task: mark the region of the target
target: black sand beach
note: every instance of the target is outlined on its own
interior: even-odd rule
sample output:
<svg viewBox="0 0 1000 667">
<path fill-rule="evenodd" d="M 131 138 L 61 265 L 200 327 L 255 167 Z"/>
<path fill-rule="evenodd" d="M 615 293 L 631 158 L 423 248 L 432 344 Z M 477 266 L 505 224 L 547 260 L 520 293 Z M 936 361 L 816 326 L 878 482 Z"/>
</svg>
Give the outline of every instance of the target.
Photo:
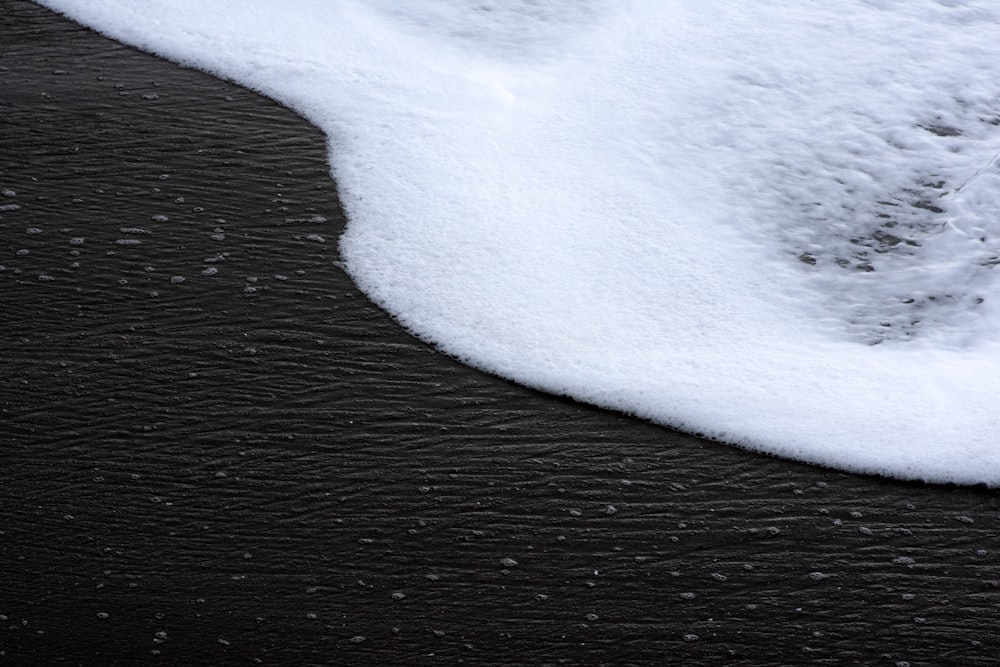
<svg viewBox="0 0 1000 667">
<path fill-rule="evenodd" d="M 341 665 L 522 664 L 763 665 L 796 664 L 994 665 L 1000 662 L 1000 493 L 986 489 L 930 486 L 841 473 L 743 452 L 522 388 L 464 367 L 412 338 L 361 296 L 338 264 L 336 242 L 344 221 L 327 168 L 324 137 L 297 115 L 251 92 L 119 45 L 22 0 L 0 3 L 0 580 L 0 665 Z"/>
</svg>

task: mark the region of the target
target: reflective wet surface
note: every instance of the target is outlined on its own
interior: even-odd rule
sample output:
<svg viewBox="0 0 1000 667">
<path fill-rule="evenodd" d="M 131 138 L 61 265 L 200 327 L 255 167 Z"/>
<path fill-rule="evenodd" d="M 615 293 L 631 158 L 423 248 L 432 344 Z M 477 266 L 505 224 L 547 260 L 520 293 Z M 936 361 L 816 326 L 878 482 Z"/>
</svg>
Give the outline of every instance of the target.
<svg viewBox="0 0 1000 667">
<path fill-rule="evenodd" d="M 0 15 L 0 547 L 0 653 L 7 664 L 690 664 L 995 664 L 1000 603 L 1000 512 L 995 491 L 911 484 L 834 472 L 739 451 L 519 387 L 460 365 L 412 338 L 362 297 L 338 265 L 336 241 L 344 220 L 327 170 L 325 138 L 296 115 L 250 92 L 117 44 L 20 0 L 3 0 Z"/>
</svg>

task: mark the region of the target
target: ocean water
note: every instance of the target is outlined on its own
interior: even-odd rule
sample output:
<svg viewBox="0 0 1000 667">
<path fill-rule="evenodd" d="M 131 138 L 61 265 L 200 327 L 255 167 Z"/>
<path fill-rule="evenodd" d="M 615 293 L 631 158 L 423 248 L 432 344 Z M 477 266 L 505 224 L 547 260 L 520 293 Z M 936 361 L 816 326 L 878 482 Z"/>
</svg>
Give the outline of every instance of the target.
<svg viewBox="0 0 1000 667">
<path fill-rule="evenodd" d="M 328 135 L 331 167 L 351 223 L 340 242 L 345 264 L 361 289 L 416 335 L 475 366 L 536 387 L 741 446 L 843 469 L 934 481 L 1000 484 L 1000 299 L 995 268 L 1000 257 L 1000 9 L 992 0 L 733 1 L 393 0 L 212 0 L 43 0 L 41 4 L 126 42 L 263 92 L 301 112 Z"/>
</svg>

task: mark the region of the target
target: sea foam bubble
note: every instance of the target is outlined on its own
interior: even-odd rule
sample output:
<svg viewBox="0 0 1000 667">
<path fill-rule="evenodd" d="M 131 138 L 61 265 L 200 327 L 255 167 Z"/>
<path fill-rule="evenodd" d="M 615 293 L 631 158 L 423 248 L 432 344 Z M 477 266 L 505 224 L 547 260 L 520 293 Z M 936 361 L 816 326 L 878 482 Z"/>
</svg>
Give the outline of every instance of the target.
<svg viewBox="0 0 1000 667">
<path fill-rule="evenodd" d="M 330 137 L 330 160 L 350 222 L 340 244 L 346 267 L 363 291 L 415 334 L 468 363 L 533 386 L 753 449 L 857 471 L 937 481 L 1000 484 L 1000 308 L 995 267 L 1000 263 L 1000 10 L 992 0 L 698 1 L 626 1 L 354 0 L 330 1 L 42 0 L 43 4 L 124 41 L 256 89 L 297 109 Z"/>
</svg>

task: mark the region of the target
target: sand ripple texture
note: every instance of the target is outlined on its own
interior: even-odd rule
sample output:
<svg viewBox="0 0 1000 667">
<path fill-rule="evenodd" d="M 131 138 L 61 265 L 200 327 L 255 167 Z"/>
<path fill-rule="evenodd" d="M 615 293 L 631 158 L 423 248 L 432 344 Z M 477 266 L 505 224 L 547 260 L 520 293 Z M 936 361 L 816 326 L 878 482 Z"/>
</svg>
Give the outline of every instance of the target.
<svg viewBox="0 0 1000 667">
<path fill-rule="evenodd" d="M 532 391 L 466 368 L 411 338 L 359 294 L 338 266 L 334 243 L 343 221 L 327 171 L 323 135 L 286 110 L 249 92 L 117 45 L 19 0 L 4 0 L 0 14 L 0 265 L 0 655 L 7 664 L 361 665 L 680 664 L 995 664 L 1000 580 L 997 493 L 979 488 L 934 487 L 839 473 L 751 454 Z"/>
</svg>

